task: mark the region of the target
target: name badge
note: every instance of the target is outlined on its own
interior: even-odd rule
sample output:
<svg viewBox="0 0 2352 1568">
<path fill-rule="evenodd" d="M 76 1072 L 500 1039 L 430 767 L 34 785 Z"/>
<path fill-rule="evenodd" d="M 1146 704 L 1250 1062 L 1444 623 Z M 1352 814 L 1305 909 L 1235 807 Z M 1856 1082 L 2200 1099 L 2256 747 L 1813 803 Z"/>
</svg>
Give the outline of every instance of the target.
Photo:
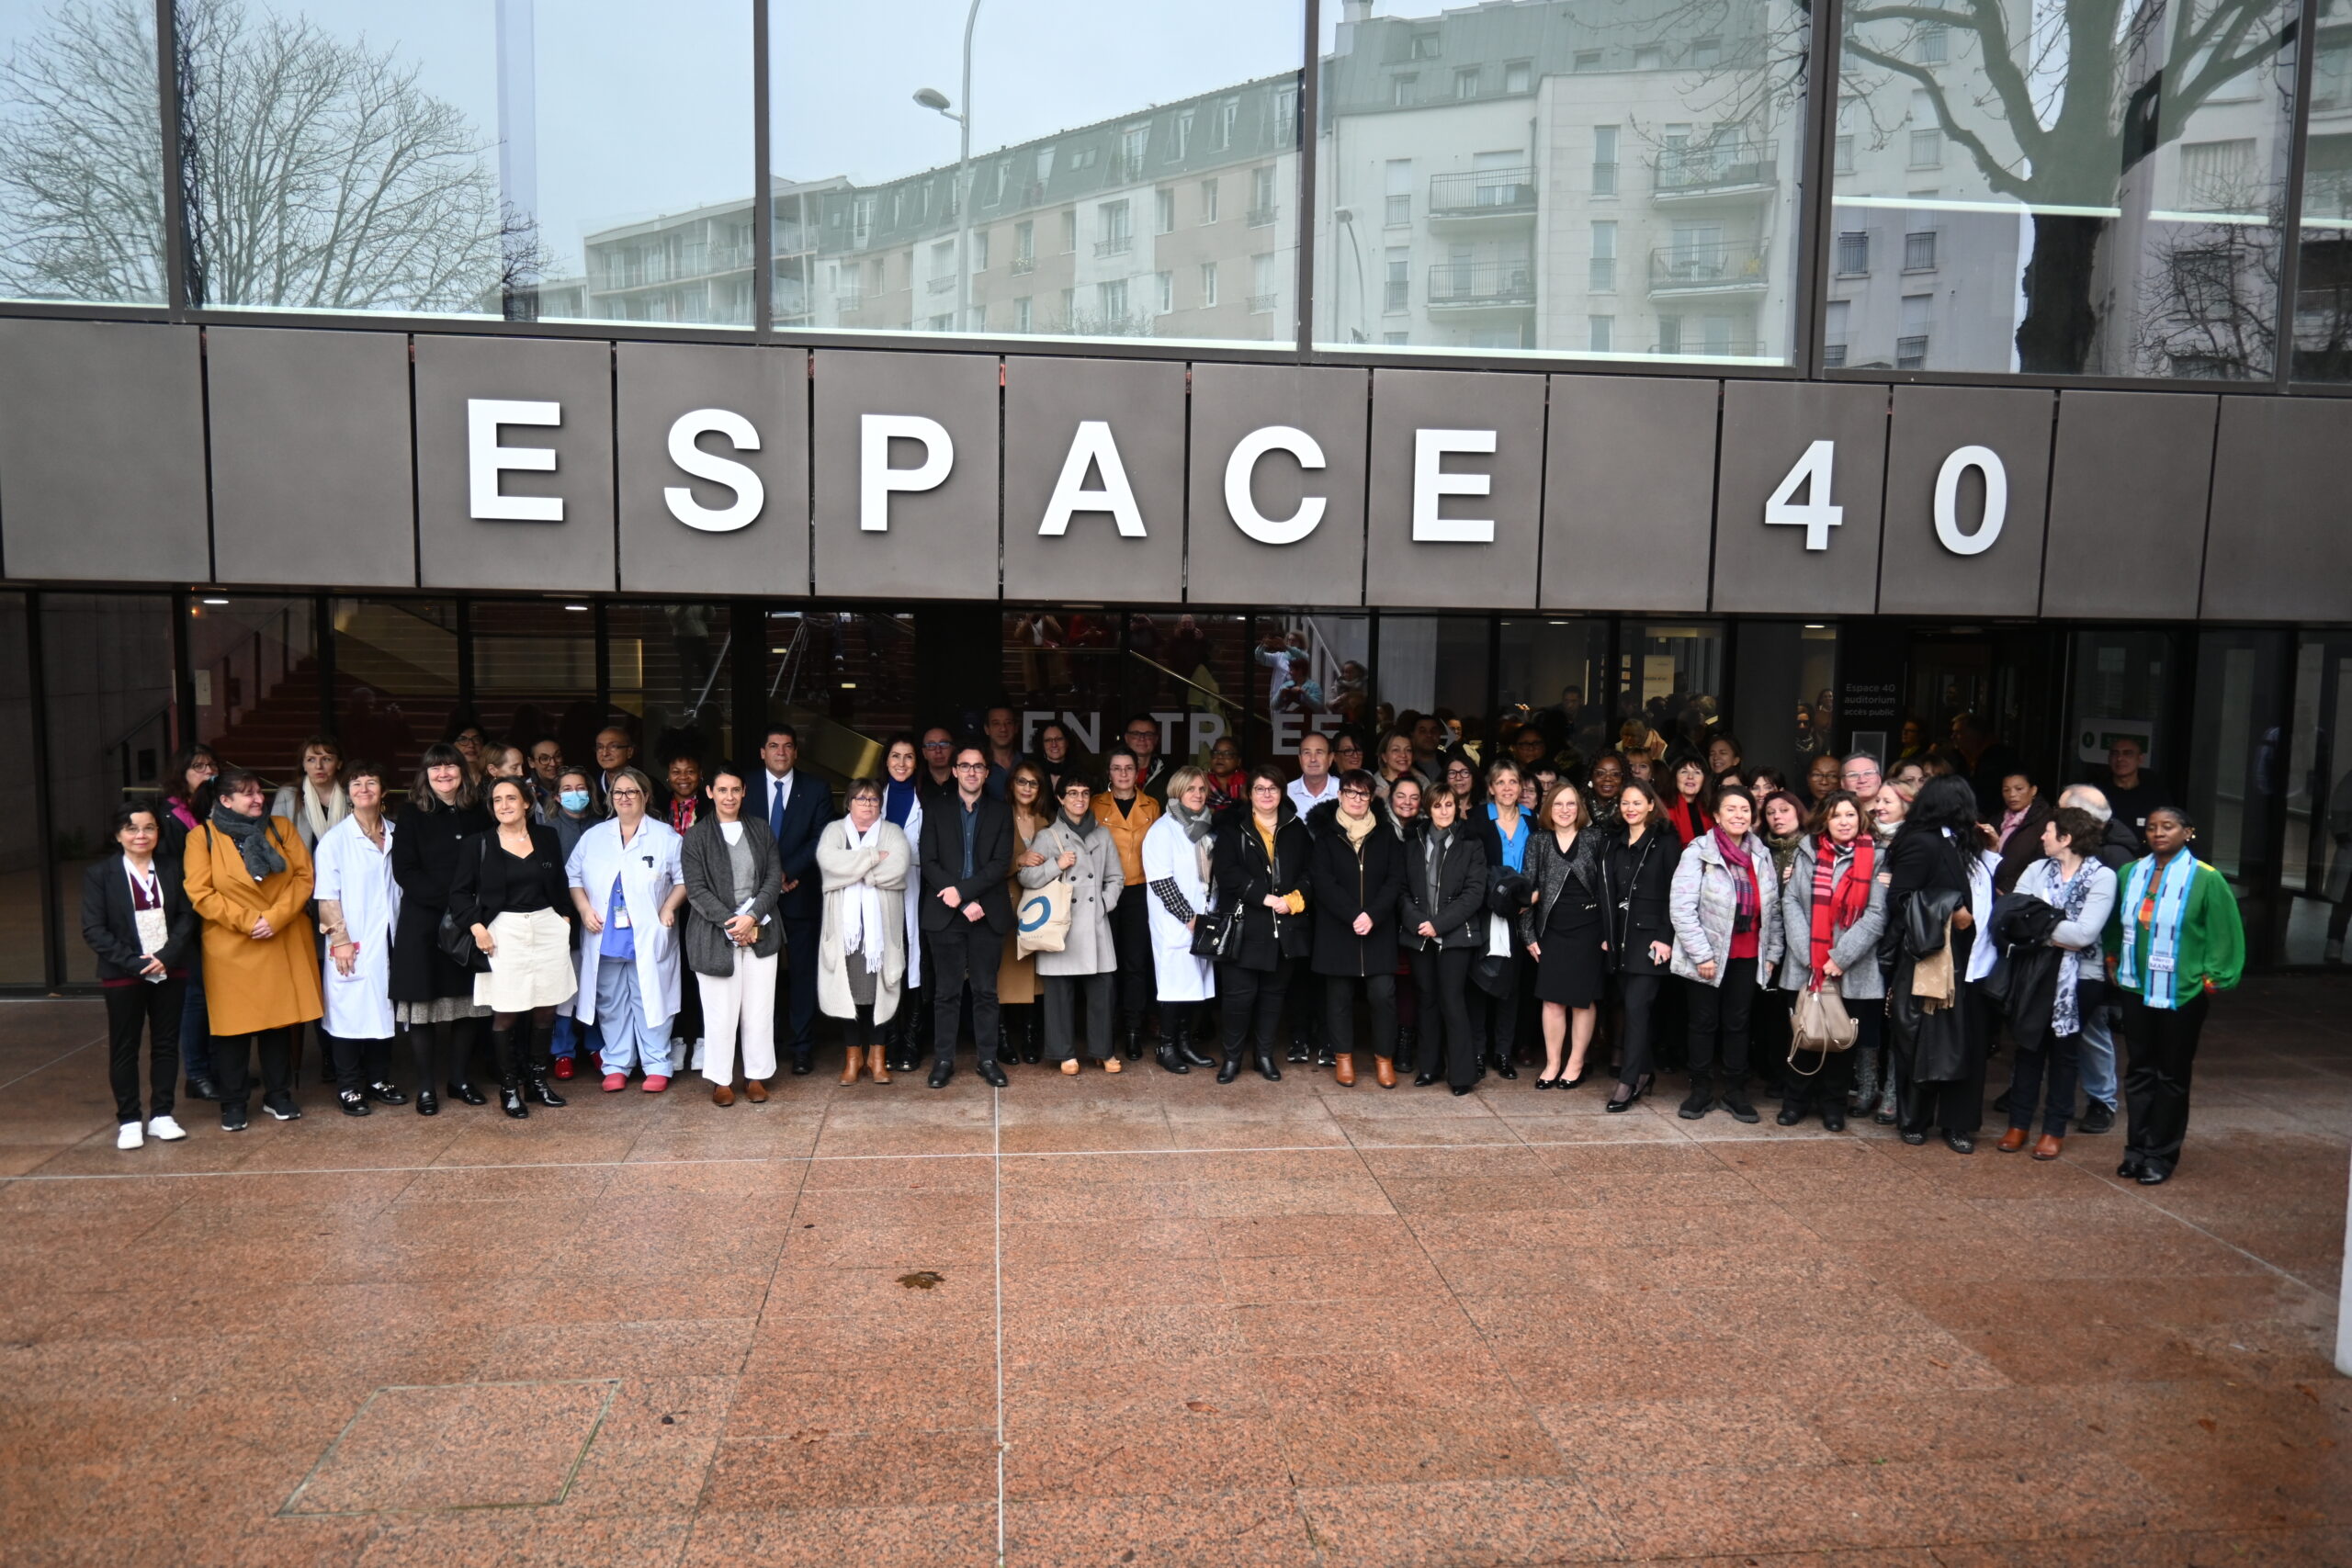
<svg viewBox="0 0 2352 1568">
<path fill-rule="evenodd" d="M 2159 973 L 2174 973 L 2177 966 L 2174 956 L 2167 954 L 2151 954 L 2149 964 L 2150 970 Z"/>
<path fill-rule="evenodd" d="M 632 923 L 627 907 L 623 906 L 616 912 L 614 923 L 617 929 L 629 929 Z"/>
</svg>

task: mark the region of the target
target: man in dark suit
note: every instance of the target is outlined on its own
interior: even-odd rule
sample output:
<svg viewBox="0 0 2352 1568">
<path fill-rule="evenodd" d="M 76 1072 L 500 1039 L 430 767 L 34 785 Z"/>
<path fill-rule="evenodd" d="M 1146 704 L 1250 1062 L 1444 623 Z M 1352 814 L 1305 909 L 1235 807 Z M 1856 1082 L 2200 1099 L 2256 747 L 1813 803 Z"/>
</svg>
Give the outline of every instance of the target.
<svg viewBox="0 0 2352 1568">
<path fill-rule="evenodd" d="M 1001 1035 L 996 980 L 1003 940 L 1013 919 L 1007 882 L 1013 845 L 1011 807 L 986 795 L 988 754 L 977 742 L 959 743 L 953 764 L 955 789 L 925 808 L 919 852 L 923 895 L 919 919 L 935 968 L 934 1063 L 928 1080 L 932 1088 L 944 1088 L 953 1076 L 961 1000 L 967 980 L 971 985 L 978 1072 L 991 1086 L 1005 1088 L 1006 1077 L 995 1059 Z"/>
<path fill-rule="evenodd" d="M 760 752 L 763 767 L 755 801 L 745 804 L 765 818 L 777 850 L 783 888 L 777 914 L 783 924 L 786 984 L 777 989 L 775 1027 L 779 1050 L 788 1051 L 792 1074 L 805 1077 L 811 1069 L 811 1027 L 817 1009 L 818 959 L 822 914 L 821 886 L 814 864 L 819 838 L 835 814 L 830 791 L 820 779 L 797 772 L 797 739 L 794 727 L 777 722 L 765 729 Z"/>
</svg>

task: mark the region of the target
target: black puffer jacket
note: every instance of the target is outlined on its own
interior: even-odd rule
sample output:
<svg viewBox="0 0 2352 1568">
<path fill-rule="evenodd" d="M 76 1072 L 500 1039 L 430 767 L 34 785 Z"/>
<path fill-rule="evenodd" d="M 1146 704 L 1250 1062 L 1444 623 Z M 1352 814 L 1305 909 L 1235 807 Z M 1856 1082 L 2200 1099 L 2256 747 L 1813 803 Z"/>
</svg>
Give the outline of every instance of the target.
<svg viewBox="0 0 2352 1568">
<path fill-rule="evenodd" d="M 1405 846 L 1379 814 L 1360 846 L 1351 843 L 1338 823 L 1336 801 L 1317 807 L 1306 818 L 1312 837 L 1309 912 L 1313 924 L 1312 971 L 1327 976 L 1364 977 L 1394 974 L 1397 956 L 1396 917 L 1402 889 Z M 1357 917 L 1371 916 L 1369 933 L 1359 936 L 1352 928 Z"/>
<path fill-rule="evenodd" d="M 1456 827 L 1439 859 L 1434 880 L 1430 873 L 1427 829 L 1408 845 L 1399 901 L 1399 939 L 1408 950 L 1420 951 L 1434 948 L 1478 948 L 1487 941 L 1487 926 L 1484 916 L 1487 879 L 1487 854 L 1477 834 L 1464 827 Z M 1419 927 L 1426 921 L 1440 933 L 1433 943 L 1419 934 Z"/>
<path fill-rule="evenodd" d="M 1218 819 L 1213 841 L 1211 873 L 1219 908 L 1240 910 L 1243 923 L 1239 952 L 1231 961 L 1250 971 L 1272 972 L 1281 960 L 1306 957 L 1312 948 L 1312 896 L 1307 892 L 1313 842 L 1307 827 L 1286 798 L 1281 805 L 1274 837 L 1274 856 L 1271 863 L 1249 810 L 1238 807 Z M 1309 908 L 1298 915 L 1278 914 L 1262 904 L 1268 894 L 1301 893 Z"/>
</svg>

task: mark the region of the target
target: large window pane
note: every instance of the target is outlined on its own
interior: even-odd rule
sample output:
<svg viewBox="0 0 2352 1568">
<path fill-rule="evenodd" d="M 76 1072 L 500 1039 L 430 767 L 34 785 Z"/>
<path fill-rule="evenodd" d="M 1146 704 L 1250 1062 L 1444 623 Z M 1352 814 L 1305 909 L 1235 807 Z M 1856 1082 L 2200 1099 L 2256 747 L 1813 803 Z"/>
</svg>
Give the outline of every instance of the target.
<svg viewBox="0 0 2352 1568">
<path fill-rule="evenodd" d="M 567 763 L 593 763 L 595 733 L 614 722 L 631 735 L 637 765 L 651 770 L 659 739 L 645 728 L 636 713 L 608 714 L 597 689 L 595 620 L 589 604 L 546 601 L 481 602 L 469 605 L 473 703 L 469 711 L 454 712 L 435 739 L 449 738 L 466 722 L 480 726 L 487 739 L 526 747 L 543 736 L 556 735 Z M 638 688 L 646 654 L 640 641 L 616 630 L 611 643 L 612 678 L 616 690 Z"/>
<path fill-rule="evenodd" d="M 68 981 L 95 980 L 95 957 L 79 938 L 78 907 L 83 872 L 111 843 L 107 831 L 115 807 L 125 799 L 153 795 L 172 750 L 179 742 L 174 709 L 173 606 L 166 596 L 50 593 L 40 599 L 45 719 L 53 855 L 57 863 L 60 929 L 74 934 L 64 944 Z"/>
<path fill-rule="evenodd" d="M 1713 622 L 1628 623 L 1620 629 L 1623 660 L 1622 709 L 1626 719 L 1638 719 L 1668 749 L 1686 748 L 1702 753 L 1714 730 L 1724 726 L 1721 694 L 1725 637 L 1721 624 Z"/>
<path fill-rule="evenodd" d="M 2285 0 L 2194 0 L 2156 7 L 2119 0 L 2072 0 L 2061 8 L 1973 0 L 1924 16 L 1922 6 L 1865 4 L 1848 8 L 1838 108 L 1830 341 L 1835 364 L 1912 369 L 2257 379 L 2272 375 L 2292 85 L 2294 6 Z"/>
<path fill-rule="evenodd" d="M 764 663 L 767 718 L 793 725 L 799 738 L 800 763 L 839 785 L 854 777 L 880 773 L 888 739 L 915 722 L 916 620 L 909 615 L 784 610 L 767 614 Z M 754 761 L 755 738 L 746 737 L 744 762 Z"/>
<path fill-rule="evenodd" d="M 1544 733 L 1550 753 L 1556 755 L 1572 747 L 1586 764 L 1615 743 L 1615 728 L 1609 721 L 1609 622 L 1600 618 L 1561 619 L 1507 618 L 1500 622 L 1498 685 L 1501 708 L 1499 742 L 1507 750 L 1515 727 L 1533 723 Z"/>
<path fill-rule="evenodd" d="M 775 0 L 772 12 L 778 324 L 831 330 L 1287 343 L 1294 340 L 1302 12 L 1295 0 L 1203 0 L 1182 6 L 1123 7 L 1114 17 L 1084 0 L 1000 0 L 985 8 L 954 0 L 909 0 L 888 14 L 817 0 Z"/>
<path fill-rule="evenodd" d="M 1773 767 L 1791 782 L 1800 784 L 1814 757 L 1828 748 L 1826 731 L 1815 723 L 1823 694 L 1835 693 L 1838 683 L 1838 632 L 1834 624 L 1752 621 L 1739 625 L 1735 713 L 1729 716 L 1748 769 Z M 1823 714 L 1823 722 L 1833 720 L 1835 715 Z"/>
<path fill-rule="evenodd" d="M 457 710 L 458 694 L 458 611 L 451 601 L 352 598 L 333 601 L 335 727 L 349 757 L 372 761 L 392 771 L 391 787 L 403 791 L 417 769 L 424 748 L 440 739 Z"/>
<path fill-rule="evenodd" d="M 1488 663 L 1488 620 L 1486 616 L 1382 615 L 1378 625 L 1379 641 L 1374 683 L 1381 728 L 1402 726 L 1417 716 L 1434 715 L 1476 752 L 1484 756 L 1487 740 Z M 1372 737 L 1376 756 L 1378 736 Z"/>
<path fill-rule="evenodd" d="M 486 0 L 432 0 L 390 8 L 346 0 L 183 0 L 178 10 L 186 77 L 181 85 L 191 299 L 218 306 L 744 325 L 751 323 L 752 139 L 749 0 L 678 0 L 650 28 L 641 8 L 606 0 L 558 7 Z"/>
<path fill-rule="evenodd" d="M 1370 616 L 1363 615 L 1266 614 L 1253 619 L 1251 659 L 1255 668 L 1249 702 L 1250 720 L 1244 749 L 1251 761 L 1295 757 L 1301 739 L 1311 730 L 1328 735 L 1348 727 L 1365 733 L 1367 746 L 1374 716 L 1369 673 Z"/>
<path fill-rule="evenodd" d="M 2258 963 L 2267 958 L 2273 941 L 2273 922 L 2282 902 L 2273 892 L 2278 879 L 2271 845 L 2285 760 L 2280 744 L 2288 699 L 2278 682 L 2290 635 L 2284 631 L 2212 631 L 2199 634 L 2189 753 L 2193 761 L 2176 794 L 2198 820 L 2196 853 L 2228 877 L 2247 922 L 2247 953 Z"/>
<path fill-rule="evenodd" d="M 732 638 L 725 604 L 679 603 L 660 604 L 614 604 L 606 609 L 612 706 L 635 719 L 654 757 L 690 754 L 706 763 L 735 756 L 729 716 L 731 695 L 727 671 Z"/>
<path fill-rule="evenodd" d="M 2338 632 L 2302 633 L 2297 649 L 2291 735 L 2285 787 L 2286 834 L 2280 874 L 2282 896 L 2291 899 L 2281 956 L 2288 964 L 2341 963 L 2346 931 L 2352 929 L 2352 636 Z"/>
<path fill-rule="evenodd" d="M 85 4 L 27 4 L 0 8 L 0 297 L 103 303 L 155 303 L 167 297 L 154 7 L 143 0 L 94 0 Z"/>
<path fill-rule="evenodd" d="M 19 765 L 0 779 L 0 984 L 30 985 L 44 980 L 43 928 L 40 892 L 41 845 L 31 769 Z M 20 761 L 34 756 L 32 694 L 28 676 L 27 604 L 22 593 L 0 593 L 0 743 Z M 151 749 L 146 761 L 151 776 L 159 761 Z"/>
<path fill-rule="evenodd" d="M 2352 380 L 2352 5 L 2346 0 L 2322 0 L 2309 107 L 2298 280 L 2294 316 L 2293 374 L 2298 379 Z"/>
<path fill-rule="evenodd" d="M 240 597 L 207 598 L 189 604 L 188 654 L 196 706 L 197 739 L 214 748 L 225 764 L 252 767 L 277 784 L 292 782 L 299 774 L 301 742 L 322 728 L 322 713 L 313 604 L 309 598 Z"/>
<path fill-rule="evenodd" d="M 1417 0 L 1376 16 L 1328 5 L 1317 190 L 1317 341 L 1328 345 L 1782 364 L 1790 357 L 1808 13 L 1789 0 L 1712 0 L 1708 5 L 1574 6 L 1536 0 L 1455 8 Z"/>
</svg>

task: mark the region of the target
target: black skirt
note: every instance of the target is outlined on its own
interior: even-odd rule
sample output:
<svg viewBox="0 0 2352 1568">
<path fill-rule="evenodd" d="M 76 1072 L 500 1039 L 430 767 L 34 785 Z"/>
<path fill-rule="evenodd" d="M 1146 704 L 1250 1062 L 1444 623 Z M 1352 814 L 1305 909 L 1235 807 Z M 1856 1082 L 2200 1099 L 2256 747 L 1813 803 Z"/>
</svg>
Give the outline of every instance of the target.
<svg viewBox="0 0 2352 1568">
<path fill-rule="evenodd" d="M 1575 1009 L 1596 1005 L 1602 995 L 1606 979 L 1603 960 L 1604 922 L 1599 903 L 1574 882 L 1569 882 L 1552 908 L 1542 932 L 1534 990 L 1537 999 Z"/>
</svg>

